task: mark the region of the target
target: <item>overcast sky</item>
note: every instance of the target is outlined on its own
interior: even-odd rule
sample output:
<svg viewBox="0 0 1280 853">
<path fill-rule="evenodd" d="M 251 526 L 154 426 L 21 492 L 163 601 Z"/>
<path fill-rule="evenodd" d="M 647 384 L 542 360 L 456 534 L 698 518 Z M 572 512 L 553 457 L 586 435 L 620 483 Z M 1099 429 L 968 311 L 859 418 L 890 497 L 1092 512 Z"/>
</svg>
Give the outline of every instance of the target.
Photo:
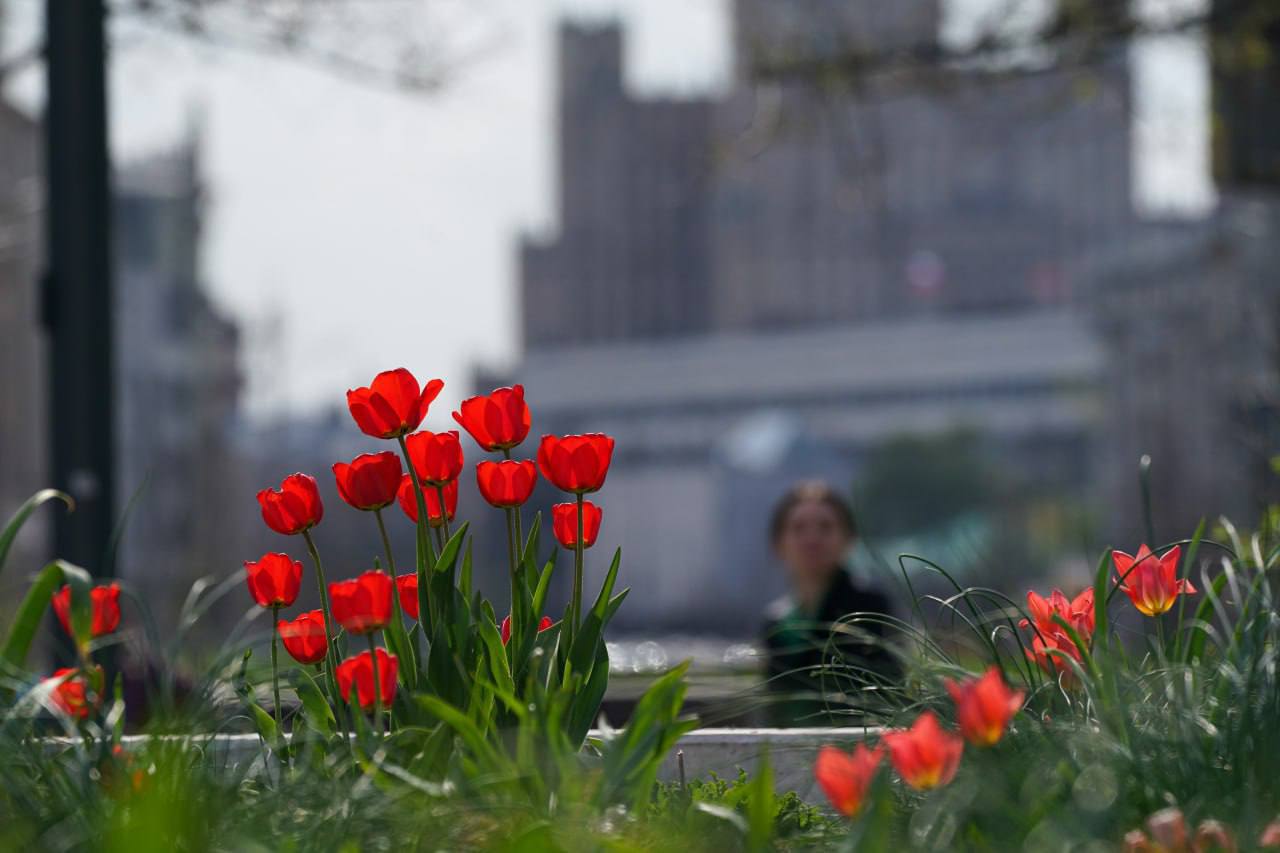
<svg viewBox="0 0 1280 853">
<path fill-rule="evenodd" d="M 110 87 L 113 154 L 121 164 L 172 145 L 198 117 L 209 202 L 203 273 L 215 297 L 246 329 L 248 401 L 254 414 L 284 413 L 342 400 L 342 392 L 387 367 L 406 365 L 422 378 L 440 376 L 448 385 L 434 414 L 446 413 L 466 389 L 471 364 L 506 364 L 516 355 L 515 254 L 518 234 L 554 227 L 552 107 L 554 23 L 560 14 L 597 19 L 620 14 L 628 24 L 627 79 L 637 91 L 699 94 L 725 85 L 729 61 L 726 0 L 485 0 L 471 5 L 481 12 L 463 22 L 483 51 L 458 67 L 444 90 L 428 95 L 400 94 L 350 82 L 330 72 L 284 60 L 203 47 L 166 34 L 131 29 L 116 45 Z M 1148 209 L 1201 209 L 1209 201 L 1204 126 L 1206 86 L 1203 57 L 1194 42 L 1172 39 L 1144 48 L 1135 70 L 1140 114 L 1135 133 L 1137 197 Z M 27 39 L 39 24 L 36 0 L 5 0 L 10 16 L 9 47 Z M 39 104 L 40 75 L 33 71 L 13 81 L 10 93 L 32 107 Z M 970 11 L 991 0 L 957 0 L 963 7 L 950 23 L 961 28 Z"/>
</svg>

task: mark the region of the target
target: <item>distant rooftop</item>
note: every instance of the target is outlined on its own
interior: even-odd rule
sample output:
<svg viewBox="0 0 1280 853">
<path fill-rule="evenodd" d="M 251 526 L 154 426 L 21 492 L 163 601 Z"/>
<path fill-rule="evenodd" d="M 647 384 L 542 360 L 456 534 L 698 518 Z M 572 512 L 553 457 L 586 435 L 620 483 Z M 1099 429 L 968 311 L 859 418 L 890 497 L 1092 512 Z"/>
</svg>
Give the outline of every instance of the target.
<svg viewBox="0 0 1280 853">
<path fill-rule="evenodd" d="M 791 332 L 713 335 L 689 339 L 538 349 L 527 354 L 519 376 L 529 388 L 529 395 L 542 409 L 573 408 L 586 404 L 602 408 L 688 403 L 736 405 L 749 400 L 784 401 L 821 394 L 834 396 L 934 393 L 949 386 L 1000 385 L 1051 382 L 1068 384 L 1095 379 L 1102 370 L 1104 357 L 1101 344 L 1084 319 L 1066 308 L 995 315 L 921 318 Z"/>
</svg>

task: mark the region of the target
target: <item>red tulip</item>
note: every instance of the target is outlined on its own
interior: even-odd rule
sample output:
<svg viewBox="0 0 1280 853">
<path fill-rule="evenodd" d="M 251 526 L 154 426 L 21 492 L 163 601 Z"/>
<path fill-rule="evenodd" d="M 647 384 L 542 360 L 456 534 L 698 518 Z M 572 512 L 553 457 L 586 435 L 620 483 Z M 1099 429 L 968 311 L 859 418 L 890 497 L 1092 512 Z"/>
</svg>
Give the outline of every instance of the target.
<svg viewBox="0 0 1280 853">
<path fill-rule="evenodd" d="M 512 448 L 518 445 L 527 437 L 531 422 L 530 410 L 524 399 L 523 385 L 495 389 L 491 394 L 473 397 L 463 401 L 453 417 L 473 438 L 483 449 L 490 452 Z"/>
<path fill-rule="evenodd" d="M 323 516 L 323 507 L 315 479 L 309 475 L 297 473 L 284 478 L 279 489 L 265 489 L 260 491 L 257 496 L 265 523 L 273 530 L 284 535 L 300 534 L 318 524 Z"/>
<path fill-rule="evenodd" d="M 1061 653 L 1078 662 L 1082 661 L 1081 651 L 1063 628 L 1053 618 L 1058 616 L 1075 630 L 1081 641 L 1087 648 L 1091 641 L 1095 626 L 1094 594 L 1092 588 L 1087 588 L 1074 599 L 1069 599 L 1059 590 L 1055 589 L 1047 600 L 1033 591 L 1028 592 L 1027 599 L 1031 620 L 1024 619 L 1020 622 L 1021 628 L 1034 624 L 1036 635 L 1031 639 L 1032 648 L 1026 652 L 1027 657 L 1035 661 L 1043 670 L 1051 675 L 1062 673 L 1069 677 L 1073 674 L 1070 665 L 1053 652 Z"/>
<path fill-rule="evenodd" d="M 577 503 L 560 503 L 552 506 L 553 533 L 563 548 L 574 550 L 577 539 Z M 590 548 L 597 539 L 602 519 L 602 510 L 590 501 L 583 501 L 583 548 Z"/>
<path fill-rule="evenodd" d="M 428 431 L 417 432 L 405 438 L 408 454 L 422 485 L 442 485 L 457 478 L 462 470 L 464 459 L 458 432 L 452 431 L 435 433 Z"/>
<path fill-rule="evenodd" d="M 1112 558 L 1117 572 L 1117 587 L 1126 593 L 1139 611 L 1148 616 L 1157 616 L 1170 610 L 1179 594 L 1196 594 L 1196 590 L 1188 580 L 1176 578 L 1176 574 L 1181 552 L 1180 546 L 1174 546 L 1163 555 L 1158 557 L 1150 551 L 1147 545 L 1142 544 L 1136 556 L 1113 550 Z"/>
<path fill-rule="evenodd" d="M 558 436 L 547 435 L 542 438 L 537 455 L 538 466 L 544 478 L 563 491 L 581 494 L 597 491 L 603 486 L 608 471 L 615 442 L 613 438 L 602 434 L 594 434 Z"/>
<path fill-rule="evenodd" d="M 335 463 L 332 467 L 340 497 L 354 508 L 367 511 L 378 510 L 390 505 L 395 499 L 402 475 L 402 466 L 399 456 L 390 450 L 373 454 L 362 454 L 349 463 Z"/>
<path fill-rule="evenodd" d="M 373 437 L 387 439 L 402 437 L 418 428 L 444 384 L 440 379 L 433 379 L 420 391 L 418 381 L 407 369 L 399 368 L 377 374 L 370 386 L 347 391 L 348 407 L 353 418 L 364 433 Z"/>
<path fill-rule="evenodd" d="M 886 733 L 883 739 L 889 749 L 891 761 L 898 773 L 909 786 L 918 790 L 927 790 L 949 783 L 957 771 L 963 749 L 963 739 L 942 729 L 933 713 L 925 710 L 909 730 Z"/>
<path fill-rule="evenodd" d="M 395 582 L 385 572 L 370 570 L 353 579 L 329 584 L 332 616 L 348 633 L 359 635 L 382 629 L 390 622 Z"/>
<path fill-rule="evenodd" d="M 369 650 L 346 659 L 336 667 L 335 673 L 340 693 L 345 701 L 350 702 L 352 684 L 356 687 L 357 698 L 362 711 L 373 710 L 375 698 L 374 693 L 373 658 Z M 394 699 L 397 685 L 398 659 L 381 648 L 376 649 L 377 660 L 379 696 L 381 707 L 389 707 Z"/>
<path fill-rule="evenodd" d="M 1233 833 L 1220 821 L 1209 819 L 1201 822 L 1198 826 L 1193 840 L 1192 849 L 1196 851 L 1223 851 L 1223 853 L 1235 853 L 1237 846 Z"/>
<path fill-rule="evenodd" d="M 1000 740 L 1010 719 L 1020 710 L 1024 696 L 1022 692 L 1012 690 L 1006 686 L 998 667 L 992 666 L 979 678 L 960 683 L 947 679 L 945 684 L 956 705 L 958 725 L 962 734 L 972 743 L 978 746 L 991 746 Z"/>
<path fill-rule="evenodd" d="M 95 638 L 115 631 L 119 624 L 121 616 L 119 606 L 120 586 L 116 583 L 94 587 L 90 591 L 91 617 L 91 637 Z M 69 585 L 65 585 L 52 596 L 52 604 L 57 618 L 68 635 L 72 635 L 70 620 L 71 592 Z"/>
<path fill-rule="evenodd" d="M 282 553 L 269 553 L 264 555 L 256 562 L 248 561 L 244 563 L 248 588 L 256 603 L 262 607 L 284 607 L 291 606 L 298 596 L 303 568 L 301 563 Z"/>
<path fill-rule="evenodd" d="M 325 659 L 327 651 L 327 643 L 323 613 L 319 608 L 302 614 L 292 621 L 280 619 L 277 624 L 277 631 L 288 653 L 298 662 L 305 665 L 315 664 Z"/>
<path fill-rule="evenodd" d="M 60 682 L 50 688 L 49 699 L 53 706 L 63 714 L 76 719 L 87 719 L 94 708 L 101 704 L 101 693 L 93 688 L 84 674 L 73 668 L 62 668 L 55 671 L 52 676 L 43 680 L 41 684 L 50 685 Z M 95 667 L 97 684 L 101 684 L 103 679 L 101 667 Z"/>
<path fill-rule="evenodd" d="M 500 628 L 501 641 L 504 646 L 508 644 L 511 636 L 511 618 L 508 614 L 502 621 Z M 537 631 L 540 633 L 552 627 L 553 623 L 550 617 L 544 616 L 540 619 Z"/>
<path fill-rule="evenodd" d="M 399 504 L 408 518 L 416 524 L 418 519 L 418 507 L 413 492 L 412 476 L 404 474 L 397 495 Z M 434 487 L 424 486 L 421 491 L 426 504 L 430 526 L 437 527 L 444 523 L 441 515 L 439 497 Z M 448 518 L 452 521 L 456 513 L 458 494 L 458 482 L 454 480 L 444 485 L 443 489 Z"/>
<path fill-rule="evenodd" d="M 400 603 L 403 612 L 415 620 L 419 620 L 418 581 L 416 573 L 398 575 L 395 580 Z"/>
<path fill-rule="evenodd" d="M 835 809 L 844 816 L 851 818 L 858 813 L 883 757 L 883 747 L 868 749 L 865 744 L 859 743 L 853 752 L 849 753 L 833 746 L 824 746 L 819 753 L 814 767 L 815 777 Z"/>
<path fill-rule="evenodd" d="M 485 500 L 493 506 L 500 508 L 518 507 L 527 501 L 533 491 L 537 481 L 537 472 L 535 464 L 531 461 L 504 460 L 497 462 L 487 460 L 478 463 L 476 470 L 478 487 Z"/>
<path fill-rule="evenodd" d="M 1280 819 L 1276 819 L 1267 824 L 1264 828 L 1257 842 L 1258 847 L 1266 849 L 1280 847 Z"/>
</svg>

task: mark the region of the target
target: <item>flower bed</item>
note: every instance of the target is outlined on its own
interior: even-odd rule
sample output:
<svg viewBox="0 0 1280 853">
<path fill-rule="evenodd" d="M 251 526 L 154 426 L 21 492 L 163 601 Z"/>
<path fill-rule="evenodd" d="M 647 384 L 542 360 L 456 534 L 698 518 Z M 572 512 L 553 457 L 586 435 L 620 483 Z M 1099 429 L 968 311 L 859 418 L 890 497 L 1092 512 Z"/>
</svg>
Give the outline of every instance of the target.
<svg viewBox="0 0 1280 853">
<path fill-rule="evenodd" d="M 624 601 L 617 551 L 595 597 L 583 589 L 584 560 L 599 536 L 600 509 L 585 497 L 605 487 L 614 440 L 602 435 L 544 436 L 533 459 L 516 458 L 532 420 L 519 385 L 467 400 L 453 415 L 486 457 L 474 467 L 476 489 L 505 520 L 511 611 L 500 615 L 472 583 L 469 528 L 454 518 L 465 465 L 461 434 L 418 430 L 442 383 L 417 380 L 401 368 L 347 394 L 350 415 L 364 434 L 395 446 L 332 466 L 341 500 L 368 516 L 385 561 L 329 581 L 320 551 L 325 510 L 313 477 L 295 473 L 257 495 L 264 522 L 302 554 L 265 553 L 210 596 L 193 595 L 177 622 L 181 635 L 217 595 L 235 590 L 272 615 L 266 656 L 236 637 L 182 700 L 164 677 L 152 689 L 149 736 L 133 740 L 122 733 L 127 703 L 94 658 L 134 619 L 156 649 L 164 647 L 144 606 L 122 583 L 96 584 L 83 569 L 56 560 L 37 574 L 4 638 L 0 843 L 98 849 L 149 837 L 165 847 L 399 847 L 576 850 L 608 845 L 621 849 L 1062 849 L 1205 850 L 1280 844 L 1280 687 L 1275 659 L 1280 633 L 1273 591 L 1280 552 L 1275 514 L 1247 537 L 1225 524 L 1220 535 L 1102 554 L 1092 585 L 1073 594 L 1027 592 L 1024 603 L 982 587 L 961 588 L 942 568 L 916 556 L 899 559 L 916 608 L 911 620 L 852 613 L 836 629 L 863 642 L 872 623 L 906 675 L 891 680 L 841 658 L 839 641 L 815 681 L 828 708 L 851 729 L 702 731 L 683 712 L 686 663 L 654 679 L 622 729 L 593 728 L 610 678 L 605 628 Z M 41 679 L 24 670 L 33 636 L 51 607 L 74 648 L 75 663 Z M 417 531 L 413 569 L 398 572 L 383 515 L 396 505 Z M 539 475 L 571 497 L 551 512 L 552 545 L 543 547 L 542 520 L 522 513 Z M 66 497 L 50 491 L 32 498 L 0 536 L 0 570 L 16 530 L 41 502 Z M 560 550 L 572 573 L 568 601 L 549 601 Z M 322 607 L 292 613 L 306 574 L 312 574 Z M 914 583 L 924 574 L 952 585 L 948 594 L 916 595 Z M 238 723 L 253 727 L 253 735 L 190 735 Z"/>
</svg>

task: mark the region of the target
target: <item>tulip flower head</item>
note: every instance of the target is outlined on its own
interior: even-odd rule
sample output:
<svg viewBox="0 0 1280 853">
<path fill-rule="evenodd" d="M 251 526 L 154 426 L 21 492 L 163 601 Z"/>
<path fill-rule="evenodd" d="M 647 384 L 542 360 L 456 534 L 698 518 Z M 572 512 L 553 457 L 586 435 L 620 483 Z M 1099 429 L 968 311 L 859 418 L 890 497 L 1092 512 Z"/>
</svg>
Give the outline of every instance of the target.
<svg viewBox="0 0 1280 853">
<path fill-rule="evenodd" d="M 564 549 L 574 550 L 577 540 L 577 503 L 560 503 L 552 506 L 553 531 L 556 539 Z M 602 509 L 590 501 L 584 501 L 582 506 L 583 510 L 583 548 L 589 548 L 596 543 L 602 519 Z"/>
<path fill-rule="evenodd" d="M 373 454 L 362 454 L 348 463 L 335 463 L 332 467 L 339 495 L 347 503 L 358 510 L 369 511 L 382 509 L 395 501 L 402 475 L 402 465 L 399 456 L 390 450 Z"/>
<path fill-rule="evenodd" d="M 395 579 L 397 592 L 402 610 L 409 617 L 419 621 L 418 580 L 416 573 L 399 574 Z"/>
<path fill-rule="evenodd" d="M 877 772 L 883 756 L 883 746 L 870 749 L 860 742 L 851 754 L 833 746 L 824 746 L 819 753 L 814 767 L 815 777 L 836 811 L 848 818 L 854 817 L 861 809 L 868 790 Z"/>
<path fill-rule="evenodd" d="M 500 626 L 500 634 L 502 643 L 504 646 L 509 643 L 511 635 L 511 618 L 509 614 L 503 620 Z M 552 627 L 553 623 L 550 617 L 544 616 L 540 619 L 536 632 L 541 633 Z"/>
<path fill-rule="evenodd" d="M 332 616 L 349 634 L 362 635 L 385 628 L 391 619 L 394 589 L 394 583 L 391 576 L 382 571 L 370 570 L 353 579 L 329 584 Z"/>
<path fill-rule="evenodd" d="M 1005 683 L 998 667 L 992 666 L 979 678 L 960 683 L 947 679 L 945 685 L 956 705 L 957 721 L 960 731 L 969 742 L 977 746 L 991 746 L 1001 739 L 1009 721 L 1021 708 L 1025 693 L 1010 689 Z"/>
<path fill-rule="evenodd" d="M 269 553 L 264 555 L 257 561 L 248 561 L 244 563 L 248 588 L 256 603 L 263 608 L 292 606 L 298 596 L 303 568 L 301 563 L 282 553 Z"/>
<path fill-rule="evenodd" d="M 1020 620 L 1020 627 L 1034 627 L 1035 633 L 1031 640 L 1031 649 L 1026 652 L 1027 657 L 1033 660 L 1048 674 L 1072 677 L 1072 669 L 1062 656 L 1082 662 L 1081 650 L 1054 617 L 1058 617 L 1071 626 L 1086 647 L 1090 644 L 1095 627 L 1094 589 L 1088 587 L 1072 600 L 1056 588 L 1047 599 L 1031 590 L 1027 594 L 1028 610 L 1032 618 Z"/>
<path fill-rule="evenodd" d="M 323 507 L 315 479 L 309 475 L 296 473 L 285 478 L 278 489 L 265 489 L 258 492 L 257 497 L 264 521 L 275 532 L 285 535 L 300 534 L 319 524 L 323 516 Z"/>
<path fill-rule="evenodd" d="M 101 693 L 91 685 L 85 674 L 73 668 L 62 668 L 55 671 L 52 676 L 43 680 L 41 684 L 50 686 L 48 697 L 53 707 L 66 716 L 80 720 L 87 719 L 92 711 L 101 704 Z M 103 674 L 100 667 L 95 667 L 97 684 L 103 684 Z"/>
<path fill-rule="evenodd" d="M 405 440 L 409 458 L 422 485 L 441 486 L 457 479 L 462 470 L 464 458 L 458 432 L 452 431 L 435 433 L 428 431 L 421 431 L 408 436 Z"/>
<path fill-rule="evenodd" d="M 476 396 L 463 401 L 459 410 L 453 413 L 454 418 L 484 450 L 491 452 L 510 449 L 520 444 L 527 436 L 531 423 L 530 409 L 525 402 L 523 385 L 499 388 L 488 395 Z"/>
<path fill-rule="evenodd" d="M 943 729 L 932 711 L 925 710 L 917 719 L 910 729 L 884 734 L 884 741 L 889 749 L 891 762 L 903 780 L 915 790 L 929 790 L 949 783 L 954 777 L 960 762 L 964 742 L 962 738 Z"/>
<path fill-rule="evenodd" d="M 293 620 L 278 620 L 277 631 L 287 652 L 298 662 L 304 665 L 319 663 L 327 656 L 327 642 L 323 611 L 316 609 L 302 614 Z"/>
<path fill-rule="evenodd" d="M 615 442 L 613 438 L 603 434 L 590 434 L 559 436 L 547 435 L 542 438 L 537 455 L 538 466 L 544 478 L 563 491 L 581 494 L 598 491 L 603 485 L 608 471 Z"/>
<path fill-rule="evenodd" d="M 347 401 L 350 413 L 362 432 L 375 438 L 392 439 L 406 435 L 418 428 L 444 384 L 440 379 L 433 379 L 420 389 L 418 381 L 407 369 L 399 368 L 377 374 L 369 386 L 347 391 Z"/>
<path fill-rule="evenodd" d="M 1146 616 L 1158 616 L 1171 609 L 1179 594 L 1196 594 L 1196 590 L 1189 581 L 1176 577 L 1181 551 L 1180 546 L 1175 546 L 1161 556 L 1157 556 L 1143 543 L 1135 557 L 1120 551 L 1113 551 L 1112 556 L 1117 574 L 1116 582 L 1119 589 L 1127 594 L 1137 609 Z"/>
<path fill-rule="evenodd" d="M 412 478 L 409 474 L 404 474 L 397 495 L 398 502 L 405 515 L 416 524 L 418 519 L 418 505 L 414 496 Z M 441 513 L 439 496 L 434 487 L 424 486 L 421 490 L 428 511 L 428 522 L 431 527 L 438 527 L 445 523 Z M 455 517 L 458 497 L 458 484 L 456 479 L 443 486 L 447 516 L 450 521 Z"/>
<path fill-rule="evenodd" d="M 93 639 L 114 632 L 119 624 L 121 616 L 119 605 L 120 588 L 117 583 L 94 587 L 90 592 L 90 600 L 92 616 L 90 634 Z M 73 635 L 70 618 L 71 610 L 71 591 L 69 585 L 65 585 L 52 596 L 52 605 L 59 622 L 68 635 Z"/>
<path fill-rule="evenodd" d="M 511 508 L 523 505 L 530 497 L 537 483 L 537 470 L 534 462 L 527 460 L 519 461 L 515 460 L 489 461 L 479 462 L 476 468 L 477 483 L 481 494 L 488 503 L 497 508 Z"/>
<path fill-rule="evenodd" d="M 369 650 L 346 659 L 336 667 L 335 674 L 340 693 L 345 701 L 351 702 L 352 685 L 356 688 L 357 699 L 362 710 L 371 711 L 375 703 L 373 658 Z M 398 662 L 396 656 L 377 648 L 378 697 L 383 708 L 391 706 L 395 696 Z"/>
</svg>

